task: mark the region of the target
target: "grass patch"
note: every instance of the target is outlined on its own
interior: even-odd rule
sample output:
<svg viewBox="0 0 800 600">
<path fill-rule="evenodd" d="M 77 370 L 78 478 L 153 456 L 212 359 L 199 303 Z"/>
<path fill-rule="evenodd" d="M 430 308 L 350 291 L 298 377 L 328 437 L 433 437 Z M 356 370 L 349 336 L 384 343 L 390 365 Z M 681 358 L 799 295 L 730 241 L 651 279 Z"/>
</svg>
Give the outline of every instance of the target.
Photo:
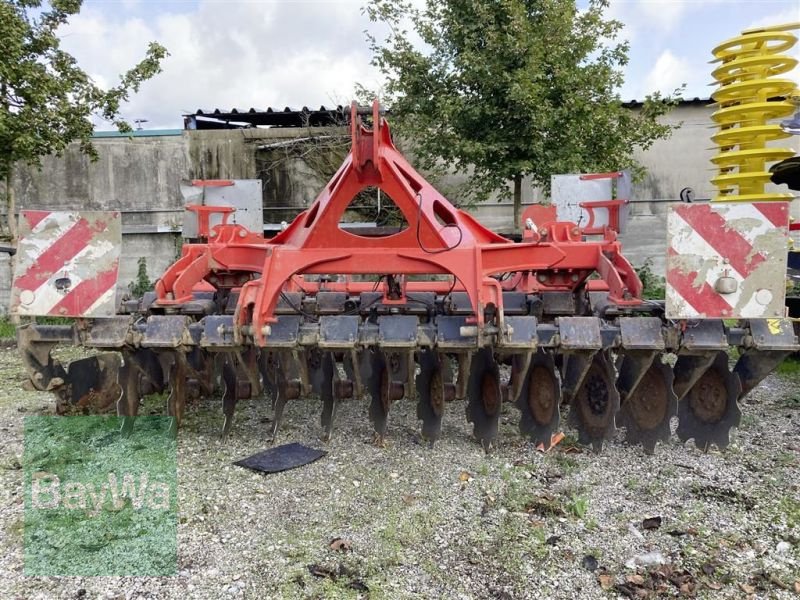
<svg viewBox="0 0 800 600">
<path fill-rule="evenodd" d="M 778 404 L 782 407 L 792 409 L 796 409 L 800 408 L 800 394 L 795 394 L 785 398 Z"/>
<path fill-rule="evenodd" d="M 800 500 L 790 496 L 784 496 L 778 503 L 778 513 L 783 516 L 789 528 L 794 528 L 800 526 Z"/>
<path fill-rule="evenodd" d="M 0 319 L 0 340 L 14 339 L 16 336 L 16 327 L 7 316 Z"/>
<path fill-rule="evenodd" d="M 586 515 L 589 507 L 589 499 L 585 496 L 575 493 L 570 496 L 566 504 L 567 512 L 572 515 L 580 519 Z"/>
<path fill-rule="evenodd" d="M 775 372 L 781 375 L 791 376 L 795 376 L 800 375 L 800 362 L 797 358 L 789 357 L 779 364 Z M 797 401 L 800 403 L 800 400 Z"/>
<path fill-rule="evenodd" d="M 744 413 L 741 418 L 740 423 L 738 427 L 742 430 L 747 430 L 751 429 L 757 425 L 759 421 L 758 417 L 756 415 L 749 413 Z"/>
<path fill-rule="evenodd" d="M 12 340 L 16 338 L 16 325 L 14 324 L 9 316 L 2 316 L 0 319 L 0 340 Z M 28 322 L 34 322 L 41 325 L 71 325 L 75 320 L 71 318 L 61 317 L 37 317 L 33 319 L 28 319 Z"/>
<path fill-rule="evenodd" d="M 558 452 L 551 455 L 553 461 L 558 468 L 562 471 L 564 476 L 570 476 L 578 470 L 580 465 L 577 459 L 572 455 L 562 452 Z"/>
<path fill-rule="evenodd" d="M 177 463 L 175 441 L 168 435 L 169 420 L 165 418 L 139 418 L 132 432 L 126 435 L 120 434 L 121 420 L 116 417 L 93 416 L 49 417 L 25 417 L 24 479 L 25 483 L 24 544 L 25 574 L 37 576 L 171 575 L 176 572 Z"/>
<path fill-rule="evenodd" d="M 637 491 L 641 485 L 639 480 L 636 478 L 628 478 L 624 483 L 624 487 L 629 490 L 633 491 Z"/>
<path fill-rule="evenodd" d="M 652 260 L 647 258 L 641 266 L 635 269 L 643 287 L 642 298 L 652 300 L 663 300 L 665 297 L 665 278 L 654 273 Z"/>
</svg>

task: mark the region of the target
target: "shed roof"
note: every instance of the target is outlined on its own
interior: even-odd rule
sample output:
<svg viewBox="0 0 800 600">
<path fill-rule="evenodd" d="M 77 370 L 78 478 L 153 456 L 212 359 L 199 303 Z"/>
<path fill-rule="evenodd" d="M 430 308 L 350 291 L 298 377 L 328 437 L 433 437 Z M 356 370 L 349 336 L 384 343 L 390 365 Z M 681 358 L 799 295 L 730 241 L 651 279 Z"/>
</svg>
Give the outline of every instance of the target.
<svg viewBox="0 0 800 600">
<path fill-rule="evenodd" d="M 262 126 L 279 127 L 311 127 L 343 125 L 349 120 L 349 108 L 340 105 L 332 108 L 322 106 L 315 110 L 304 106 L 300 109 L 293 109 L 289 107 L 278 109 L 271 107 L 264 109 L 251 108 L 247 109 L 232 108 L 228 109 L 215 108 L 211 109 L 198 109 L 193 113 L 184 115 L 185 127 L 191 129 L 212 129 Z"/>
<path fill-rule="evenodd" d="M 317 109 L 310 109 L 305 106 L 299 109 L 287 107 L 282 109 L 270 107 L 265 109 L 249 108 L 237 108 L 223 109 L 219 108 L 199 109 L 192 113 L 183 115 L 185 129 L 229 129 L 253 127 L 314 127 L 344 125 L 349 122 L 349 107 L 340 105 L 333 107 L 321 106 Z M 678 105 L 708 105 L 714 101 L 709 98 L 682 99 Z M 635 99 L 623 102 L 623 106 L 634 108 L 641 106 L 645 101 Z"/>
</svg>

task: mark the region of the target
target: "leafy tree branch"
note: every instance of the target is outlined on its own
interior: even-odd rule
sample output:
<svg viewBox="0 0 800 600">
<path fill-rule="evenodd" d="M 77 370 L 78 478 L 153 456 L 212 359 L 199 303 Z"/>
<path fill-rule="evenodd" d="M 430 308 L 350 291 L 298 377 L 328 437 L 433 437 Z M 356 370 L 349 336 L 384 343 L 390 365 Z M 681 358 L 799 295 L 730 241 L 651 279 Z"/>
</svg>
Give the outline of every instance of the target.
<svg viewBox="0 0 800 600">
<path fill-rule="evenodd" d="M 549 191 L 551 174 L 638 168 L 633 151 L 650 147 L 654 141 L 668 137 L 675 126 L 659 121 L 676 103 L 680 89 L 665 98 L 656 92 L 648 96 L 638 112 L 622 106 L 618 91 L 623 82 L 623 68 L 628 62 L 629 43 L 618 39 L 623 23 L 603 16 L 609 0 L 590 0 L 587 9 L 579 10 L 574 0 L 428 0 L 423 9 L 406 0 L 371 0 L 364 10 L 371 21 L 385 25 L 386 36 L 366 35 L 373 54 L 373 63 L 386 77 L 386 96 L 400 134 L 415 142 L 414 153 L 423 168 L 435 171 L 449 168 L 473 173 L 469 193 L 479 200 L 514 183 L 515 229 L 519 229 L 522 177 L 530 177 L 535 184 Z"/>
<path fill-rule="evenodd" d="M 13 241 L 16 236 L 12 182 L 13 165 L 19 161 L 38 166 L 42 157 L 51 154 L 60 155 L 70 143 L 77 141 L 83 151 L 95 160 L 97 154 L 90 140 L 93 132 L 91 116 L 99 116 L 113 123 L 122 131 L 132 131 L 131 127 L 120 115 L 120 107 L 143 83 L 161 71 L 161 61 L 169 55 L 164 47 L 154 41 L 148 45 L 144 59 L 122 75 L 117 86 L 105 90 L 96 85 L 70 54 L 61 49 L 58 30 L 80 11 L 82 0 L 54 0 L 45 4 L 40 0 L 1 0 L 0 5 L 0 177 L 5 183 L 9 234 Z"/>
</svg>

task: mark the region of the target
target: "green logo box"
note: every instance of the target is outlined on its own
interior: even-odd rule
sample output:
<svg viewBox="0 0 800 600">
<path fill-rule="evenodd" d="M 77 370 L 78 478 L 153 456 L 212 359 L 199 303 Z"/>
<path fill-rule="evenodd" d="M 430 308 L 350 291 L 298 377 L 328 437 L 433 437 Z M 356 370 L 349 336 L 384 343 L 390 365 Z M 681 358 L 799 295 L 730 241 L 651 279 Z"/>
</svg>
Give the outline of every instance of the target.
<svg viewBox="0 0 800 600">
<path fill-rule="evenodd" d="M 165 417 L 139 417 L 122 433 L 123 418 L 103 416 L 78 416 L 62 417 L 32 416 L 24 420 L 24 573 L 29 576 L 173 576 L 177 569 L 177 472 L 176 441 L 170 433 L 171 418 Z"/>
</svg>

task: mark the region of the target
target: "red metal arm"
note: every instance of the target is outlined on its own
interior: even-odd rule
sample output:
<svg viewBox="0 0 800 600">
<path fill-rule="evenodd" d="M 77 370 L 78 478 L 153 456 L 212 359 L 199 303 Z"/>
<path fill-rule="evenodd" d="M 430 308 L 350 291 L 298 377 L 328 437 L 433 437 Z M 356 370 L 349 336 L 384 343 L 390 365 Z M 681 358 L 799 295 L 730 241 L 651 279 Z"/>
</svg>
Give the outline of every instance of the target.
<svg viewBox="0 0 800 600">
<path fill-rule="evenodd" d="M 251 325 L 256 342 L 264 345 L 280 294 L 288 285 L 296 289 L 304 287 L 297 276 L 317 274 L 449 274 L 456 279 L 457 286 L 469 295 L 478 326 L 484 325 L 484 310 L 490 305 L 496 306 L 497 325 L 503 325 L 502 286 L 493 276 L 509 272 L 521 274 L 512 283 L 521 291 L 575 291 L 592 272 L 598 272 L 608 285 L 610 299 L 622 304 L 638 304 L 641 286 L 630 264 L 621 256 L 621 248 L 613 231 L 605 230 L 603 241 L 586 242 L 576 224 L 548 221 L 537 224 L 537 233 L 516 244 L 484 227 L 470 215 L 457 209 L 417 173 L 393 145 L 388 124 L 380 117 L 377 102 L 373 106 L 373 129 L 366 128 L 358 119 L 354 104 L 351 113 L 352 152 L 312 205 L 283 231 L 269 241 L 236 225 L 217 225 L 208 243 L 184 246 L 184 256 L 167 271 L 157 287 L 157 304 L 168 305 L 184 301 L 195 283 L 203 279 L 220 286 L 242 285 L 237 273 L 262 275 L 243 284 L 236 312 L 237 324 Z M 348 206 L 358 193 L 371 186 L 379 188 L 393 200 L 409 225 L 400 232 L 384 237 L 364 237 L 342 230 L 339 225 Z M 443 287 L 435 282 L 416 282 L 413 288 L 435 290 Z M 551 216 L 552 211 L 540 211 L 535 214 L 542 221 Z M 344 284 L 346 289 L 356 291 L 357 285 Z M 199 215 L 216 212 L 200 210 Z"/>
</svg>

